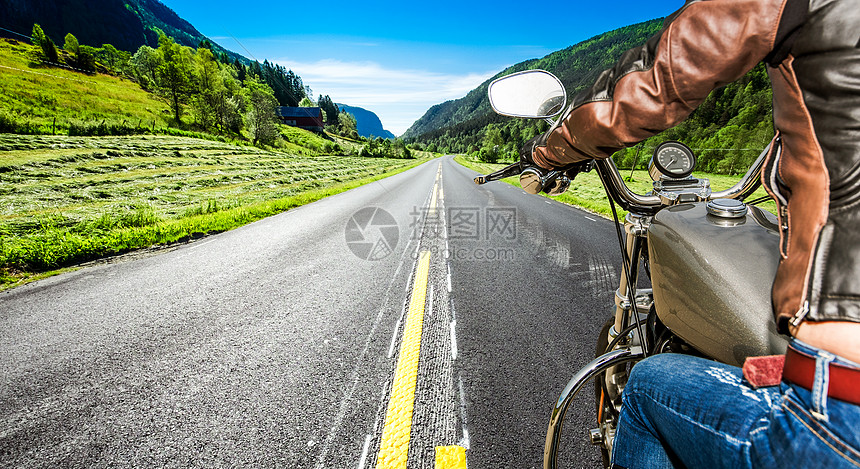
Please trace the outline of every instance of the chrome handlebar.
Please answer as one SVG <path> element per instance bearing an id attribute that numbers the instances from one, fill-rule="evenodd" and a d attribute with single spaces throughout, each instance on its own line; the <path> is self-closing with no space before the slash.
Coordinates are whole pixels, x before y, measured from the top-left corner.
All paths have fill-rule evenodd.
<path id="1" fill-rule="evenodd" d="M 656 195 L 641 195 L 633 192 L 628 188 L 615 164 L 610 158 L 596 162 L 597 172 L 602 182 L 614 200 L 627 211 L 645 214 L 654 214 L 664 206 L 660 197 Z M 726 198 L 743 200 L 751 195 L 760 185 L 760 175 L 767 155 L 770 149 L 769 143 L 742 178 L 731 188 L 710 194 L 710 199 Z"/>
<path id="2" fill-rule="evenodd" d="M 613 200 L 625 210 L 646 215 L 653 215 L 666 205 L 658 194 L 638 194 L 630 190 L 612 159 L 608 158 L 603 160 L 596 161 L 595 166 L 598 175 Z M 709 199 L 727 198 L 743 200 L 751 195 L 760 185 L 760 175 L 767 155 L 770 149 L 769 143 L 742 178 L 731 188 L 710 194 Z M 524 166 L 519 163 L 515 163 L 500 170 L 485 176 L 479 176 L 474 179 L 477 184 L 482 184 L 518 174 L 523 170 Z"/>
<path id="3" fill-rule="evenodd" d="M 596 171 L 603 184 L 616 203 L 617 203 L 625 210 L 632 212 L 654 214 L 663 206 L 661 199 L 656 195 L 640 195 L 630 190 L 624 181 L 617 167 L 610 157 L 596 162 Z"/>
<path id="4" fill-rule="evenodd" d="M 760 175 L 764 165 L 766 158 L 770 151 L 771 146 L 770 142 L 763 150 L 758 157 L 738 183 L 726 190 L 713 193 L 711 198 L 728 198 L 744 200 L 757 190 L 761 182 Z"/>

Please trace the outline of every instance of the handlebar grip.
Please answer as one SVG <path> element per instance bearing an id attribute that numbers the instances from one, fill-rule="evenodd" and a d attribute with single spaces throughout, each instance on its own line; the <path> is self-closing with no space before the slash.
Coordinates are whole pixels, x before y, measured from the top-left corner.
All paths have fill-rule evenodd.
<path id="1" fill-rule="evenodd" d="M 488 182 L 486 177 L 484 176 L 478 176 L 474 178 L 474 182 L 479 185 L 484 184 Z"/>

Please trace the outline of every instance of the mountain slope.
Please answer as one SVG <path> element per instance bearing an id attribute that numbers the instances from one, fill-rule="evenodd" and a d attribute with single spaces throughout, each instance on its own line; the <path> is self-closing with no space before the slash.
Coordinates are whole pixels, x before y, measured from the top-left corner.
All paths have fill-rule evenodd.
<path id="1" fill-rule="evenodd" d="M 462 98 L 433 106 L 402 135 L 404 139 L 428 140 L 441 133 L 461 134 L 466 131 L 482 128 L 489 123 L 502 121 L 493 113 L 487 98 L 487 87 L 493 79 L 522 70 L 540 68 L 551 72 L 560 78 L 571 94 L 576 93 L 593 80 L 599 72 L 608 67 L 620 58 L 621 53 L 632 47 L 643 43 L 651 36 L 659 31 L 662 25 L 662 19 L 655 19 L 647 22 L 631 25 L 602 34 L 539 59 L 533 59 L 511 66 L 485 82 Z"/>
<path id="2" fill-rule="evenodd" d="M 615 153 L 612 157 L 621 168 L 643 167 L 658 144 L 666 140 L 679 140 L 689 145 L 699 156 L 698 168 L 703 171 L 722 174 L 736 174 L 744 172 L 773 136 L 772 105 L 772 92 L 764 65 L 760 64 L 739 80 L 712 91 L 702 104 L 681 124 L 651 137 L 641 144 Z M 490 79 L 463 98 L 434 106 L 402 136 L 408 142 L 419 142 L 432 151 L 464 153 L 486 160 L 517 158 L 520 144 L 548 128 L 546 121 L 501 117 L 492 112 L 486 95 Z M 652 20 L 605 33 L 543 58 L 524 62 L 508 68 L 494 78 L 527 69 L 541 68 L 555 73 L 566 86 L 570 96 L 591 85 L 598 74 L 615 63 L 626 50 L 644 43 L 662 27 L 662 20 Z"/>
<path id="3" fill-rule="evenodd" d="M 162 31 L 180 44 L 196 48 L 200 42 L 208 39 L 168 7 L 156 0 L 0 0 L 0 10 L 3 14 L 0 26 L 19 33 L 29 35 L 35 22 L 59 45 L 63 45 L 65 34 L 70 33 L 76 36 L 80 43 L 96 47 L 109 43 L 121 50 L 135 52 L 142 44 L 157 47 L 158 30 Z M 248 60 L 217 45 L 213 41 L 214 49 L 219 52 L 227 52 L 233 59 Z"/>
<path id="4" fill-rule="evenodd" d="M 393 139 L 396 136 L 391 132 L 384 129 L 381 121 L 377 115 L 373 112 L 360 107 L 350 106 L 344 104 L 336 103 L 339 109 L 353 115 L 356 119 L 357 123 L 357 131 L 360 136 L 365 137 L 379 137 L 387 139 L 389 138 Z"/>

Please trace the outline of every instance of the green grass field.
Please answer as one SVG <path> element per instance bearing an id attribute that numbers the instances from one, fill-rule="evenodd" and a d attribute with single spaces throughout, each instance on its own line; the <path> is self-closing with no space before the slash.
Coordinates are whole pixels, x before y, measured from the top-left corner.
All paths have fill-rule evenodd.
<path id="1" fill-rule="evenodd" d="M 230 229 L 407 169 L 427 160 L 431 155 L 423 153 L 418 161 L 337 156 L 300 156 L 206 140 L 159 136 L 98 137 L 35 136 L 0 134 L 0 285 L 8 286 L 39 273 L 148 246 L 168 243 Z M 312 147 L 313 134 L 307 133 L 299 143 Z M 296 147 L 312 153 L 314 148 Z"/>
<path id="2" fill-rule="evenodd" d="M 604 188 L 595 171 L 578 175 L 565 193 L 551 198 L 567 204 L 574 205 L 604 216 L 611 217 L 612 212 Z M 702 173 L 694 173 L 694 177 L 710 179 L 712 190 L 719 191 L 732 187 L 740 178 L 740 176 L 730 176 Z M 645 194 L 652 190 L 652 181 L 646 170 L 638 170 L 633 172 L 633 180 L 626 183 L 636 193 Z M 462 156 L 457 156 L 454 160 L 464 166 L 484 174 L 492 172 L 505 166 L 505 164 L 491 164 L 479 162 Z M 757 206 L 776 214 L 776 208 L 774 202 L 770 200 Z M 504 182 L 520 187 L 518 177 L 503 179 Z M 763 188 L 759 188 L 750 199 L 767 196 Z M 629 170 L 621 170 L 622 174 L 625 178 L 631 175 Z M 617 207 L 619 217 L 623 217 L 626 212 Z M 540 195 L 550 197 L 545 194 Z"/>

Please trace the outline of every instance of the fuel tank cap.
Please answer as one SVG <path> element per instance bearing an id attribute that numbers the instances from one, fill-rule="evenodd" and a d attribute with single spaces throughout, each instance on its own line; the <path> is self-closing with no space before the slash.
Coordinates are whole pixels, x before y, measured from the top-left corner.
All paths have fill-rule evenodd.
<path id="1" fill-rule="evenodd" d="M 722 218 L 737 219 L 745 217 L 748 211 L 747 206 L 741 201 L 734 199 L 715 199 L 707 202 L 707 209 L 708 213 L 714 216 Z"/>

